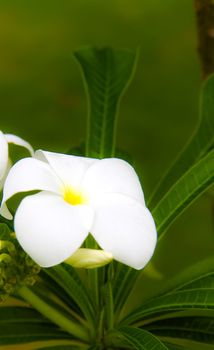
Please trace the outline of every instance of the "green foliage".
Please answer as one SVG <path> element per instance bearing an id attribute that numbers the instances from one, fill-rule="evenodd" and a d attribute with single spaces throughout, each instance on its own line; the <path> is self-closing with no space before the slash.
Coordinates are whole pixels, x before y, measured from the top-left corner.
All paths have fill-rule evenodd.
<path id="1" fill-rule="evenodd" d="M 170 188 L 177 180 L 184 175 L 184 173 L 208 153 L 209 149 L 212 149 L 214 145 L 214 120 L 213 116 L 214 106 L 214 74 L 202 85 L 199 110 L 200 116 L 199 124 L 193 136 L 184 149 L 175 161 L 172 166 L 161 180 L 154 192 L 151 199 L 150 203 L 150 207 L 154 207 L 154 206 L 166 193 Z"/>
<path id="2" fill-rule="evenodd" d="M 52 268 L 46 269 L 43 271 L 54 281 L 60 286 L 69 297 L 72 300 L 78 305 L 82 312 L 89 321 L 93 324 L 95 319 L 94 311 L 93 307 L 93 303 L 88 292 L 86 288 L 79 277 L 77 273 L 71 266 L 65 265 L 59 265 Z"/>
<path id="3" fill-rule="evenodd" d="M 71 339 L 71 337 L 63 331 L 58 328 L 52 323 L 51 323 L 46 319 L 42 317 L 39 313 L 34 310 L 27 307 L 0 307 L 0 345 L 18 344 L 35 341 L 58 339 L 66 340 L 67 339 Z"/>
<path id="4" fill-rule="evenodd" d="M 179 318 L 163 320 L 158 322 L 153 323 L 146 328 L 155 334 L 156 336 L 166 338 L 188 339 L 197 342 L 209 344 L 214 344 L 214 321 L 212 317 L 181 317 Z"/>
<path id="5" fill-rule="evenodd" d="M 76 51 L 74 54 L 80 65 L 83 74 L 88 100 L 88 129 L 86 147 L 86 155 L 97 158 L 111 157 L 114 155 L 115 147 L 116 119 L 119 104 L 121 97 L 125 90 L 133 75 L 135 66 L 136 56 L 134 52 L 127 50 L 114 50 L 111 48 L 102 48 L 98 49 L 89 47 Z"/>
<path id="6" fill-rule="evenodd" d="M 70 348 L 77 349 L 100 350 L 104 349 L 187 350 L 181 341 L 187 340 L 192 344 L 198 344 L 202 350 L 203 344 L 214 345 L 214 324 L 213 320 L 214 310 L 214 259 L 212 258 L 197 264 L 176 276 L 168 282 L 162 283 L 155 296 L 145 301 L 135 309 L 129 311 L 123 316 L 126 303 L 141 273 L 116 262 L 106 267 L 92 271 L 77 271 L 65 264 L 42 270 L 38 284 L 31 288 L 22 287 L 18 292 L 20 297 L 40 312 L 26 307 L 0 307 L 0 345 L 32 342 L 39 340 L 47 340 L 46 346 L 36 350 L 66 350 Z M 89 114 L 86 147 L 84 144 L 70 151 L 74 154 L 100 158 L 113 156 L 118 154 L 115 149 L 116 118 L 121 97 L 132 77 L 135 66 L 136 54 L 128 50 L 85 48 L 74 52 L 82 71 L 89 104 Z M 214 76 L 203 85 L 199 126 L 194 136 L 157 188 L 150 202 L 160 238 L 168 228 L 189 205 L 213 184 L 214 170 L 213 146 Z M 6 221 L 0 221 L 0 240 L 6 240 L 11 231 Z M 49 341 L 60 340 L 60 344 L 52 345 Z M 95 244 L 90 239 L 87 244 Z M 120 153 L 122 158 L 127 156 Z"/>
<path id="7" fill-rule="evenodd" d="M 145 330 L 133 327 L 121 327 L 119 330 L 119 335 L 120 335 L 124 338 L 127 343 L 131 345 L 133 349 L 144 350 L 167 350 L 167 348 L 160 340 L 150 333 Z"/>
<path id="8" fill-rule="evenodd" d="M 214 150 L 212 150 L 196 163 L 182 176 L 179 179 L 162 198 L 158 204 L 152 212 L 156 223 L 159 236 L 163 234 L 178 216 L 199 196 L 213 184 L 214 178 Z"/>

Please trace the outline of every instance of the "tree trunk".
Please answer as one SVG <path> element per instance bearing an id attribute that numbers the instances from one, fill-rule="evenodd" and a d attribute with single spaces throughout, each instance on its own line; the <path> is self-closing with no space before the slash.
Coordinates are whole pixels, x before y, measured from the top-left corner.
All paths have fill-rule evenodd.
<path id="1" fill-rule="evenodd" d="M 196 15 L 197 19 L 198 34 L 199 48 L 198 46 L 202 69 L 202 75 L 204 79 L 212 73 L 214 72 L 214 0 L 194 0 L 195 2 Z"/>

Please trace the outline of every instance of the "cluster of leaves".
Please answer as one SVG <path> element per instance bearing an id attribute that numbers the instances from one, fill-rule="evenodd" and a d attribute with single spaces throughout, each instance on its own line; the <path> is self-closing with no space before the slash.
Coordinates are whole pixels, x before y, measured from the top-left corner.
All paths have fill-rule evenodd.
<path id="1" fill-rule="evenodd" d="M 180 350 L 198 347 L 201 349 L 205 344 L 214 346 L 214 259 L 210 258 L 185 271 L 163 286 L 157 294 L 136 308 L 124 314 L 124 306 L 141 272 L 115 262 L 104 268 L 78 272 L 71 267 L 64 264 L 41 271 L 38 283 L 29 288 L 23 287 L 18 290 L 19 296 L 34 307 L 24 306 L 17 307 L 1 306 L 0 311 L 0 345 L 35 342 L 35 349 L 46 350 L 88 349 L 92 350 L 109 349 Z M 213 184 L 214 176 L 214 117 L 214 77 L 210 77 L 203 85 L 200 104 L 200 122 L 194 135 L 186 147 L 157 187 L 150 200 L 149 205 L 157 225 L 159 239 L 165 234 L 172 223 L 192 202 Z M 76 52 L 75 56 L 82 70 L 89 103 L 88 130 L 86 145 L 72 152 L 81 155 L 84 151 L 87 156 L 100 158 L 115 156 L 115 141 L 116 118 L 121 97 L 132 77 L 136 63 L 136 54 L 128 50 L 121 50 L 85 48 Z M 43 341 L 45 345 L 39 347 L 37 341 Z"/>

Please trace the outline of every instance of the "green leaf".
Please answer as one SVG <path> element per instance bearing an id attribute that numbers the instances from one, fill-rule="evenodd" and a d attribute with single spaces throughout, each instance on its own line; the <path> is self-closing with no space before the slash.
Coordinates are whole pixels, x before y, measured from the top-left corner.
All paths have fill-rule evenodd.
<path id="1" fill-rule="evenodd" d="M 210 287 L 214 287 L 214 286 L 210 281 L 210 275 L 213 279 L 214 269 L 214 257 L 210 257 L 198 262 L 182 271 L 173 278 L 168 281 L 166 281 L 157 293 L 156 296 L 159 296 L 164 294 L 171 293 L 174 291 L 184 289 L 193 289 L 192 287 L 196 288 L 200 288 L 200 286 L 203 288 Z"/>
<path id="2" fill-rule="evenodd" d="M 0 345 L 12 344 L 29 342 L 34 341 L 58 339 L 67 339 L 69 340 L 73 339 L 70 335 L 64 332 L 56 326 L 48 321 L 48 320 L 35 310 L 28 307 L 15 307 L 17 306 L 6 307 L 2 306 L 0 309 Z"/>
<path id="3" fill-rule="evenodd" d="M 42 280 L 42 282 L 47 289 L 55 295 L 63 302 L 73 310 L 73 311 L 81 316 L 83 316 L 83 314 L 81 310 L 75 302 L 66 292 L 61 286 L 46 273 L 45 274 L 45 269 L 42 269 L 40 273 L 40 276 Z"/>
<path id="4" fill-rule="evenodd" d="M 11 220 L 9 220 L 0 215 L 0 226 L 2 224 L 6 224 L 11 231 L 14 232 L 13 221 Z"/>
<path id="5" fill-rule="evenodd" d="M 83 158 L 86 154 L 86 147 L 85 143 L 81 143 L 79 146 L 73 147 L 69 149 L 66 153 L 66 154 L 78 156 L 83 156 Z M 116 148 L 114 156 L 117 158 L 118 158 L 122 159 L 126 161 L 130 164 L 133 165 L 134 162 L 132 156 L 126 151 L 120 148 Z"/>
<path id="6" fill-rule="evenodd" d="M 141 306 L 129 314 L 122 322 L 123 324 L 148 323 L 152 322 L 155 317 L 160 318 L 165 314 L 169 314 L 176 311 L 189 310 L 187 311 L 200 310 L 198 311 L 204 310 L 206 311 L 214 309 L 214 288 L 197 288 L 199 289 L 187 290 L 180 290 L 158 297 L 152 299 Z"/>
<path id="7" fill-rule="evenodd" d="M 169 341 L 170 343 L 170 338 L 179 339 L 186 339 L 191 340 L 195 342 L 210 344 L 214 344 L 214 319 L 207 317 L 184 317 L 180 318 L 162 320 L 157 322 L 149 325 L 146 328 L 157 336 L 159 337 L 163 337 L 165 341 Z"/>
<path id="8" fill-rule="evenodd" d="M 177 217 L 198 197 L 207 189 L 213 184 L 214 180 L 214 150 L 211 150 L 205 157 L 200 160 L 185 173 L 171 188 L 161 200 L 152 212 L 153 216 L 155 220 L 159 237 L 162 236 Z"/>
<path id="9" fill-rule="evenodd" d="M 177 345 L 165 342 L 164 343 L 167 347 L 169 350 L 188 350 L 190 349 L 185 347 L 175 344 Z"/>
<path id="10" fill-rule="evenodd" d="M 79 349 L 79 346 L 75 346 L 74 344 L 76 343 L 74 342 L 69 345 L 60 345 L 52 346 L 54 345 L 48 346 L 46 346 L 41 348 L 37 348 L 34 350 L 70 350 Z"/>
<path id="11" fill-rule="evenodd" d="M 44 324 L 40 325 L 40 324 L 35 325 L 35 323 L 31 324 L 31 323 L 18 324 L 14 323 L 10 323 L 10 327 L 8 324 L 2 324 L 0 330 L 0 345 L 16 344 L 29 342 L 36 341 L 47 340 L 51 340 L 62 339 L 60 340 L 72 339 L 69 334 L 61 331 L 55 327 L 51 325 Z"/>
<path id="12" fill-rule="evenodd" d="M 14 344 L 45 340 L 54 339 L 73 339 L 69 334 L 62 331 L 56 326 L 50 322 L 37 312 L 31 308 L 23 307 L 17 307 L 0 307 L 0 345 Z"/>
<path id="13" fill-rule="evenodd" d="M 133 288 L 133 286 L 140 274 L 139 271 L 133 269 L 125 265 L 117 263 L 117 269 L 114 280 L 113 286 L 113 290 L 115 310 L 115 314 L 116 314 L 121 312 L 124 305 Z"/>
<path id="14" fill-rule="evenodd" d="M 27 322 L 34 323 L 48 323 L 50 322 L 46 319 L 39 313 L 35 310 L 28 307 L 5 306 L 1 306 L 0 309 L 0 324 L 3 323 L 29 323 Z"/>
<path id="15" fill-rule="evenodd" d="M 73 268 L 65 264 L 61 264 L 51 268 L 45 269 L 44 268 L 44 272 L 60 286 L 66 293 L 79 307 L 82 311 L 86 318 L 93 324 L 95 320 L 94 315 L 93 303 L 87 290 L 82 281 L 76 272 Z"/>
<path id="16" fill-rule="evenodd" d="M 192 138 L 176 160 L 172 166 L 161 180 L 154 192 L 151 199 L 149 203 L 150 208 L 153 208 L 156 204 L 176 181 L 191 167 L 199 160 L 206 155 L 206 154 L 214 145 L 214 117 L 213 119 L 214 111 L 214 75 L 212 75 L 205 82 L 202 87 L 200 102 L 200 119 L 199 124 Z"/>
<path id="17" fill-rule="evenodd" d="M 8 225 L 4 223 L 0 223 L 0 240 L 6 240 L 10 239 L 10 232 L 11 232 L 8 226 L 6 226 Z"/>
<path id="18" fill-rule="evenodd" d="M 88 127 L 86 149 L 86 155 L 91 157 L 100 158 L 110 157 L 114 156 L 115 146 L 116 118 L 121 97 L 132 78 L 136 63 L 136 53 L 132 51 L 123 49 L 115 50 L 109 47 L 97 48 L 86 47 L 75 52 L 74 55 L 80 66 L 83 75 L 88 101 L 88 106 L 89 110 L 88 117 Z"/>
<path id="19" fill-rule="evenodd" d="M 149 332 L 145 330 L 133 327 L 129 327 L 125 326 L 127 327 L 121 327 L 118 332 L 118 336 L 123 338 L 126 342 L 132 346 L 133 346 L 133 349 L 144 350 L 168 350 L 168 348 L 157 338 Z"/>

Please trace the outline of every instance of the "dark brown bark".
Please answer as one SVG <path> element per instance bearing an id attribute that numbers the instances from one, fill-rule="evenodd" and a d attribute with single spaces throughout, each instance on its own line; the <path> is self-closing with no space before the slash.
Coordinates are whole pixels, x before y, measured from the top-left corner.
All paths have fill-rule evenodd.
<path id="1" fill-rule="evenodd" d="M 195 2 L 196 15 L 197 21 L 199 44 L 198 46 L 200 59 L 201 61 L 203 78 L 205 78 L 209 75 L 214 72 L 214 0 L 194 0 Z"/>

